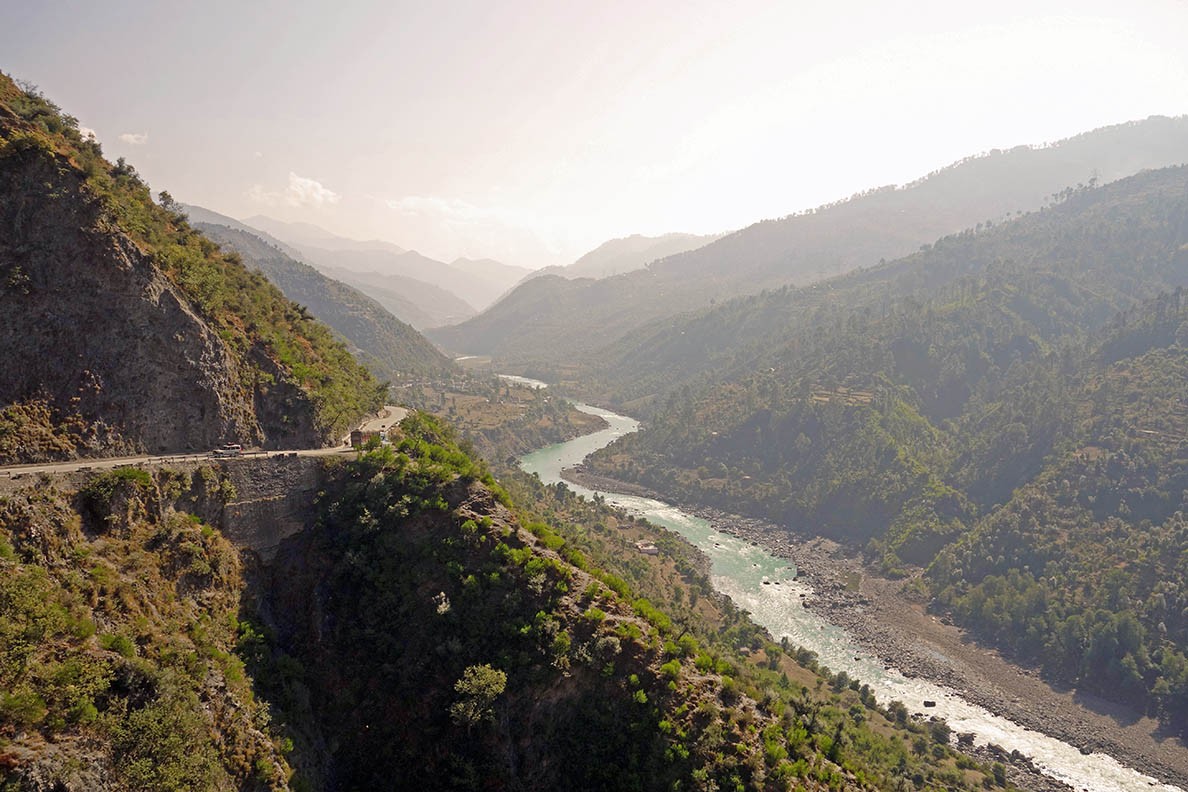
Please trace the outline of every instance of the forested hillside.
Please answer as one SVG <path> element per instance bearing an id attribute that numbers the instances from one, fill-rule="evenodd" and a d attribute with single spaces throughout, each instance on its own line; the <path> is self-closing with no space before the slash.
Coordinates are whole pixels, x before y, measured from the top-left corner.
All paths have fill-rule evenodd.
<path id="1" fill-rule="evenodd" d="M 427 789 L 654 789 L 707 787 L 755 790 L 889 789 L 898 783 L 929 790 L 973 789 L 1002 782 L 1003 768 L 985 768 L 949 748 L 946 724 L 910 722 L 903 707 L 882 708 L 859 683 L 817 672 L 810 653 L 786 653 L 730 605 L 716 599 L 687 547 L 668 537 L 659 573 L 642 575 L 628 557 L 604 553 L 604 542 L 618 533 L 606 508 L 517 484 L 521 508 L 456 444 L 447 426 L 423 413 L 404 421 L 395 444 L 325 468 L 306 528 L 284 540 L 269 562 L 235 547 L 213 526 L 237 492 L 223 467 L 149 471 L 127 468 L 93 477 L 79 488 L 7 485 L 0 504 L 0 784 L 22 790 L 360 789 L 392 787 Z M 705 602 L 676 621 L 638 591 L 661 576 L 669 581 L 658 601 Z M 603 556 L 627 564 L 631 583 L 598 564 Z"/>
<path id="2" fill-rule="evenodd" d="M 930 589 L 962 622 L 1023 658 L 1040 663 L 1049 674 L 1106 695 L 1147 702 L 1183 730 L 1188 726 L 1188 596 L 1182 583 L 1188 567 L 1188 327 L 1188 299 L 1179 290 L 1118 319 L 1075 384 L 1073 410 L 1059 432 L 1055 450 L 1035 476 L 1008 497 L 1007 503 L 976 523 L 970 533 L 938 556 L 927 572 Z M 1042 428 L 1043 418 L 1068 406 L 1050 389 L 1022 408 L 1000 445 L 1024 444 Z M 961 472 L 979 463 L 974 457 Z"/>
<path id="3" fill-rule="evenodd" d="M 309 265 L 300 263 L 253 234 L 222 225 L 196 222 L 196 228 L 225 249 L 237 253 L 249 269 L 259 271 L 280 288 L 287 298 L 307 308 L 311 315 L 327 324 L 349 343 L 357 358 L 379 377 L 395 385 L 449 374 L 453 368 L 450 362 L 412 327 L 398 319 L 373 300 L 352 287 L 328 277 Z"/>
<path id="4" fill-rule="evenodd" d="M 645 484 L 680 500 L 710 504 L 859 544 L 891 574 L 931 564 L 930 589 L 961 620 L 1062 677 L 1108 694 L 1145 697 L 1153 710 L 1176 720 L 1187 690 L 1182 605 L 1163 585 L 1182 576 L 1186 538 L 1181 530 L 1188 438 L 1183 425 L 1188 396 L 1183 365 L 1188 274 L 1188 168 L 1148 172 L 1109 186 L 1070 194 L 1061 205 L 988 231 L 946 238 L 913 257 L 806 290 L 788 290 L 739 301 L 665 332 L 675 359 L 657 358 L 658 376 L 686 384 L 655 405 L 648 429 L 599 453 L 595 470 Z M 716 367 L 697 381 L 690 359 L 699 340 L 711 347 Z"/>
<path id="5" fill-rule="evenodd" d="M 1157 118 L 1101 129 L 1044 147 L 1022 147 L 969 158 L 905 186 L 874 189 L 846 200 L 788 217 L 760 222 L 689 253 L 672 256 L 641 270 L 598 281 L 571 283 L 557 277 L 529 280 L 483 314 L 455 327 L 436 329 L 429 337 L 456 352 L 493 355 L 507 363 L 530 367 L 547 376 L 547 366 L 580 364 L 584 356 L 632 335 L 648 322 L 708 306 L 723 299 L 792 284 L 801 285 L 907 254 L 941 236 L 990 222 L 996 224 L 1083 186 L 1115 180 L 1141 170 L 1188 162 L 1188 118 Z"/>
<path id="6" fill-rule="evenodd" d="M 676 389 L 702 381 L 737 379 L 770 367 L 861 369 L 848 345 L 836 343 L 843 333 L 863 344 L 862 328 L 892 321 L 894 311 L 911 318 L 929 299 L 942 308 L 941 319 L 951 325 L 966 321 L 960 311 L 983 310 L 969 296 L 995 278 L 1014 294 L 1006 299 L 1037 302 L 1038 306 L 1007 305 L 1025 321 L 1036 320 L 1036 331 L 1049 336 L 1102 325 L 1111 315 L 1183 282 L 1181 234 L 1175 214 L 1183 203 L 1184 169 L 1174 168 L 1142 174 L 1107 186 L 1067 192 L 1059 204 L 998 225 L 962 231 L 927 244 L 916 254 L 803 288 L 787 287 L 732 301 L 680 317 L 654 322 L 592 356 L 584 372 L 587 389 L 620 405 L 671 397 Z M 1101 292 L 1093 286 L 1100 279 L 1111 287 Z M 934 299 L 945 288 L 953 293 L 939 302 Z M 953 378 L 963 373 L 946 363 Z M 877 371 L 886 363 L 875 361 Z"/>
<path id="7" fill-rule="evenodd" d="M 148 451 L 153 452 L 207 448 L 229 440 L 278 447 L 307 447 L 338 438 L 358 418 L 383 400 L 379 384 L 330 333 L 259 275 L 249 271 L 188 225 L 165 193 L 157 206 L 132 165 L 106 162 L 97 143 L 80 135 L 77 122 L 38 94 L 24 91 L 0 74 L 0 345 L 6 355 L 0 385 L 0 460 L 23 461 Z"/>

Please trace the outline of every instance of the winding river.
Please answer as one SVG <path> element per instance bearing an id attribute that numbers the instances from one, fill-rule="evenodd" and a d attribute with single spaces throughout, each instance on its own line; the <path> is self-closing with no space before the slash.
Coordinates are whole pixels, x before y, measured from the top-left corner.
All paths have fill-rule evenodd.
<path id="1" fill-rule="evenodd" d="M 924 700 L 936 702 L 926 713 L 944 717 L 955 732 L 974 732 L 977 743 L 996 743 L 1008 751 L 1017 750 L 1031 758 L 1040 770 L 1078 790 L 1106 790 L 1183 792 L 1123 765 L 1104 753 L 1083 755 L 1073 745 L 1025 728 L 962 699 L 955 691 L 919 678 L 909 678 L 861 649 L 844 630 L 802 607 L 801 594 L 811 594 L 811 588 L 796 577 L 792 564 L 742 540 L 714 530 L 706 521 L 660 501 L 612 492 L 599 492 L 610 503 L 679 533 L 710 557 L 712 584 L 751 614 L 754 621 L 768 629 L 777 640 L 786 635 L 792 643 L 814 650 L 822 663 L 870 685 L 881 701 L 900 700 L 913 712 L 925 713 Z M 527 454 L 519 460 L 522 468 L 549 483 L 561 482 L 561 470 L 580 463 L 590 453 L 639 428 L 636 420 L 585 404 L 574 404 L 579 411 L 605 418 L 609 428 Z M 572 491 L 590 498 L 595 491 L 566 482 Z M 516 378 L 521 384 L 543 388 L 546 383 Z M 764 585 L 765 580 L 781 585 Z"/>

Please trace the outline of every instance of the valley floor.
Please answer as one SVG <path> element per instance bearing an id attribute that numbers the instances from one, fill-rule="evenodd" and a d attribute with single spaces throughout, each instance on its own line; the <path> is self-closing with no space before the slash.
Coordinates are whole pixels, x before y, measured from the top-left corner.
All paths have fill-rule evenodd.
<path id="1" fill-rule="evenodd" d="M 806 605 L 849 631 L 862 646 L 908 675 L 923 677 L 958 691 L 966 699 L 1026 727 L 1051 735 L 1086 750 L 1106 752 L 1122 763 L 1188 790 L 1188 742 L 1162 731 L 1158 722 L 1126 707 L 1085 693 L 1057 688 L 1043 681 L 1034 671 L 1010 662 L 996 651 L 976 643 L 966 632 L 926 612 L 923 605 L 904 590 L 908 581 L 889 580 L 874 573 L 852 551 L 828 539 L 795 534 L 766 522 L 705 509 L 681 507 L 706 519 L 718 530 L 758 543 L 772 553 L 792 561 L 815 592 Z M 665 499 L 659 494 L 574 469 L 566 472 L 565 477 L 583 486 Z M 1030 775 L 1023 766 L 1024 776 L 1015 782 L 1028 790 L 1069 789 L 1043 776 Z"/>

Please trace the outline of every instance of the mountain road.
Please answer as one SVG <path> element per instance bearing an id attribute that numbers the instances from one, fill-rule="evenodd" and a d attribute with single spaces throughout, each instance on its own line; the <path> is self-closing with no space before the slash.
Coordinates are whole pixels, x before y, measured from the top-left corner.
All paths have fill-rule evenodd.
<path id="1" fill-rule="evenodd" d="M 145 455 L 126 457 L 98 459 L 79 459 L 55 463 L 38 463 L 4 466 L 0 466 L 0 478 L 19 479 L 29 475 L 115 469 L 120 467 L 198 462 L 213 459 L 254 459 L 291 456 L 302 457 L 319 457 L 351 452 L 348 435 L 338 446 L 307 449 L 256 451 L 245 451 L 235 456 L 218 456 L 212 451 L 158 455 Z M 409 413 L 408 409 L 387 404 L 379 413 L 363 422 L 358 428 L 364 431 L 386 430 L 398 423 Z"/>

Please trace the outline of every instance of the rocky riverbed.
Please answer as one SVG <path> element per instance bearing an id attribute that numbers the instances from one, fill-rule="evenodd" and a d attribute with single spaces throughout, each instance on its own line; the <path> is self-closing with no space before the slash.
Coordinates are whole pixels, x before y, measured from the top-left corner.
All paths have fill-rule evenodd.
<path id="1" fill-rule="evenodd" d="M 907 675 L 925 678 L 954 690 L 967 700 L 1023 726 L 1053 736 L 1089 752 L 1104 751 L 1122 763 L 1188 790 L 1188 746 L 1179 738 L 1162 732 L 1157 721 L 1117 704 L 1047 684 L 1031 669 L 1013 664 L 992 649 L 975 643 L 970 636 L 941 617 L 928 612 L 919 596 L 913 593 L 912 580 L 887 580 L 863 564 L 858 552 L 827 539 L 799 534 L 767 522 L 708 509 L 681 507 L 709 521 L 717 530 L 760 545 L 773 554 L 793 562 L 814 592 L 805 605 L 848 631 L 861 646 Z M 1069 788 L 1034 770 L 1025 758 L 995 751 L 995 745 L 976 749 L 983 758 L 1008 764 L 1015 785 L 1040 792 Z M 664 496 L 637 486 L 594 475 L 578 467 L 564 471 L 565 479 L 586 487 L 664 500 Z"/>

